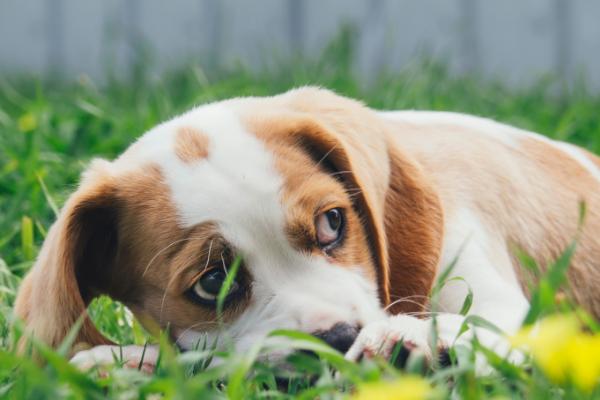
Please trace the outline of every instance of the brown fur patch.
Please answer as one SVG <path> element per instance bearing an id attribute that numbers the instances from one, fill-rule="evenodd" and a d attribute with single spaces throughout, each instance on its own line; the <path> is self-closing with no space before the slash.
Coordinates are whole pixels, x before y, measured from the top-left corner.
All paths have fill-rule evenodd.
<path id="1" fill-rule="evenodd" d="M 184 162 L 189 163 L 198 161 L 208 157 L 209 138 L 197 129 L 189 127 L 180 127 L 177 132 L 175 146 L 175 152 L 178 158 Z"/>

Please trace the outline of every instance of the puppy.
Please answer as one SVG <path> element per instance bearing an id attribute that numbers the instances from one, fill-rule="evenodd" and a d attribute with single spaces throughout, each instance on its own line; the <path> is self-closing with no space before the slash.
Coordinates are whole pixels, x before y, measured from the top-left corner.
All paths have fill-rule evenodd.
<path id="1" fill-rule="evenodd" d="M 80 187 L 67 201 L 46 239 L 36 263 L 25 279 L 17 297 L 16 314 L 35 337 L 56 347 L 80 317 L 85 316 L 76 342 L 98 347 L 76 354 L 74 361 L 81 364 L 112 361 L 112 346 L 85 315 L 88 303 L 103 293 L 126 304 L 145 326 L 168 328 L 174 342 L 183 349 L 191 349 L 204 337 L 229 336 L 238 350 L 243 352 L 275 329 L 295 329 L 318 335 L 352 360 L 378 353 L 387 357 L 400 339 L 410 349 L 430 353 L 433 328 L 428 310 L 433 307 L 437 312 L 437 345 L 446 346 L 478 336 L 479 341 L 501 353 L 508 351 L 502 337 L 479 327 L 459 336 L 465 317 L 459 313 L 467 292 L 474 297 L 469 314 L 480 315 L 510 334 L 519 327 L 529 307 L 523 274 L 513 250 L 522 249 L 543 265 L 559 255 L 577 234 L 580 201 L 586 201 L 588 212 L 568 276 L 576 301 L 599 318 L 600 242 L 595 233 L 600 232 L 600 160 L 583 149 L 485 119 L 444 112 L 380 112 L 326 90 L 304 87 L 274 97 L 233 99 L 202 106 L 151 129 L 114 161 L 95 160 L 83 175 Z M 222 324 L 218 323 L 217 297 L 234 259 L 243 260 L 223 307 Z M 443 286 L 435 305 L 428 304 L 433 283 L 455 261 L 450 277 L 461 277 Z M 142 355 L 141 348 L 128 347 L 126 353 L 133 364 Z"/>

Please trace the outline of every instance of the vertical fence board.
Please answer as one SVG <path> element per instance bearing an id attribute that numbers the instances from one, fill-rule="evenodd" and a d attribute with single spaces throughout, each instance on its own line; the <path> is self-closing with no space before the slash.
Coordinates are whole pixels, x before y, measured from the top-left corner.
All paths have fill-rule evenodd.
<path id="1" fill-rule="evenodd" d="M 359 73 L 373 81 L 377 76 L 385 67 L 387 59 L 386 44 L 388 44 L 386 38 L 386 24 L 385 17 L 388 4 L 384 1 L 376 0 L 366 0 L 364 16 L 360 21 L 359 34 L 358 53 L 356 57 Z"/>
<path id="2" fill-rule="evenodd" d="M 250 2 L 234 0 L 224 0 L 223 5 L 223 11 L 227 19 L 225 33 L 225 42 L 222 49 L 223 53 L 223 63 L 227 65 L 234 65 L 241 64 L 253 68 L 261 68 L 288 58 L 290 54 L 290 50 L 287 2 L 279 0 L 261 0 L 258 8 L 256 2 Z"/>
<path id="3" fill-rule="evenodd" d="M 46 0 L 44 14 L 45 22 L 46 48 L 46 70 L 53 76 L 60 76 L 64 70 L 65 58 L 64 27 L 65 23 L 64 8 L 64 0 Z"/>
<path id="4" fill-rule="evenodd" d="M 306 12 L 305 7 L 306 5 L 304 0 L 288 0 L 287 9 L 288 7 L 288 17 L 289 35 L 290 47 L 293 54 L 303 54 L 304 50 L 305 32 L 305 14 Z"/>
<path id="5" fill-rule="evenodd" d="M 571 79 L 577 80 L 581 77 L 585 78 L 589 88 L 600 91 L 600 2 L 587 0 L 571 0 L 572 33 L 571 52 L 572 59 L 571 64 L 572 75 Z"/>
<path id="6" fill-rule="evenodd" d="M 555 43 L 556 71 L 557 76 L 561 78 L 565 83 L 571 75 L 571 61 L 572 57 L 571 53 L 572 41 L 572 25 L 571 0 L 554 0 L 555 21 L 556 33 Z"/>
<path id="7" fill-rule="evenodd" d="M 219 50 L 210 43 L 214 40 L 217 44 L 221 25 L 218 2 L 213 1 L 183 0 L 171 0 L 167 3 L 163 0 L 140 0 L 140 13 L 139 34 L 143 49 L 143 57 L 149 62 L 157 67 L 157 72 L 169 67 L 177 67 L 192 59 L 197 61 L 204 55 L 207 59 L 209 54 L 218 56 Z"/>
<path id="8" fill-rule="evenodd" d="M 388 0 L 384 18 L 386 49 L 386 68 L 391 71 L 399 69 L 415 60 L 425 57 L 432 57 L 446 60 L 453 70 L 460 71 L 462 60 L 460 53 L 461 23 L 460 8 L 457 0 L 446 0 L 442 1 L 434 0 Z"/>
<path id="9" fill-rule="evenodd" d="M 459 4 L 460 10 L 460 55 L 462 59 L 461 68 L 464 73 L 477 72 L 480 68 L 480 56 L 479 9 L 479 5 L 478 0 L 461 0 Z"/>
<path id="10" fill-rule="evenodd" d="M 140 48 L 143 40 L 140 31 L 141 9 L 139 0 L 123 0 L 123 4 L 121 25 L 127 51 L 126 65 L 127 65 L 128 72 L 135 74 L 135 70 L 139 67 L 142 60 L 143 55 Z"/>
<path id="11" fill-rule="evenodd" d="M 516 85 L 533 81 L 537 79 L 543 74 L 554 73 L 555 59 L 555 43 L 553 11 L 550 0 L 503 0 L 495 2 L 481 1 L 479 5 L 480 20 L 479 25 L 480 56 L 481 70 L 484 75 Z"/>
<path id="12" fill-rule="evenodd" d="M 47 59 L 45 23 L 45 0 L 1 0 L 0 5 L 0 71 L 14 72 L 31 72 L 40 74 L 45 72 L 48 63 Z"/>
<path id="13" fill-rule="evenodd" d="M 74 0 L 61 0 L 63 4 L 63 21 L 62 26 L 64 49 L 61 75 L 66 79 L 76 79 L 82 74 L 98 77 L 102 75 L 106 68 L 114 60 L 109 51 L 111 46 L 114 46 L 114 41 L 108 33 L 114 30 L 112 26 L 107 26 L 107 15 L 112 3 L 106 0 L 101 2 Z M 116 0 L 112 0 L 113 6 Z"/>
<path id="14" fill-rule="evenodd" d="M 222 2 L 218 0 L 203 0 L 202 15 L 201 21 L 203 21 L 206 27 L 204 34 L 206 35 L 205 42 L 207 44 L 208 52 L 207 56 L 209 65 L 216 68 L 221 62 L 221 56 L 223 43 L 223 30 L 225 21 L 224 19 Z"/>

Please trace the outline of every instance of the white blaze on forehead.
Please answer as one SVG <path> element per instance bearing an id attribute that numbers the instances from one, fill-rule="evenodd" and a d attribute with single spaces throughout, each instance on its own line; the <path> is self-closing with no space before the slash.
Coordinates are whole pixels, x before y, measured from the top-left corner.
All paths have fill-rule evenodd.
<path id="1" fill-rule="evenodd" d="M 165 175 L 184 226 L 191 226 L 209 220 L 214 220 L 229 225 L 239 225 L 246 218 L 259 214 L 263 217 L 267 217 L 273 225 L 282 225 L 282 219 L 278 212 L 281 207 L 278 201 L 281 179 L 274 171 L 272 159 L 260 141 L 245 130 L 234 113 L 221 106 L 217 105 L 202 108 L 194 111 L 177 120 L 181 124 L 190 125 L 201 130 L 209 139 L 209 148 L 207 160 L 190 165 L 177 161 L 164 166 Z"/>
<path id="2" fill-rule="evenodd" d="M 274 170 L 272 157 L 261 142 L 244 128 L 235 113 L 220 103 L 198 108 L 156 127 L 147 133 L 122 156 L 120 162 L 135 163 L 150 161 L 159 165 L 170 190 L 182 227 L 190 227 L 203 222 L 212 221 L 219 223 L 230 240 L 239 241 L 236 245 L 243 247 L 255 244 L 256 234 L 266 224 L 273 230 L 283 231 L 283 217 L 279 196 L 282 180 Z M 177 131 L 183 127 L 198 129 L 209 139 L 208 157 L 193 163 L 185 163 L 176 156 L 174 149 Z M 248 227 L 251 232 L 244 232 L 234 228 L 241 225 Z"/>

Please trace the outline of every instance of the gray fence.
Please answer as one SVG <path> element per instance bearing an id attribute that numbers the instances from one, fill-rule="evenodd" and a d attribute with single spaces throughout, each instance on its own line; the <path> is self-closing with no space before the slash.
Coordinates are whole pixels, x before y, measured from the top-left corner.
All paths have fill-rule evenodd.
<path id="1" fill-rule="evenodd" d="M 123 71 L 150 53 L 158 70 L 186 62 L 191 58 L 216 65 L 238 62 L 257 68 L 295 52 L 316 55 L 346 21 L 358 28 L 357 69 L 367 78 L 384 67 L 397 70 L 421 53 L 445 59 L 455 72 L 476 72 L 516 84 L 526 83 L 545 73 L 555 74 L 570 81 L 584 75 L 595 88 L 600 88 L 600 1 L 592 0 L 175 0 L 0 0 L 0 72 L 24 71 L 42 74 L 55 70 L 70 79 L 83 73 L 100 79 L 108 69 Z"/>

